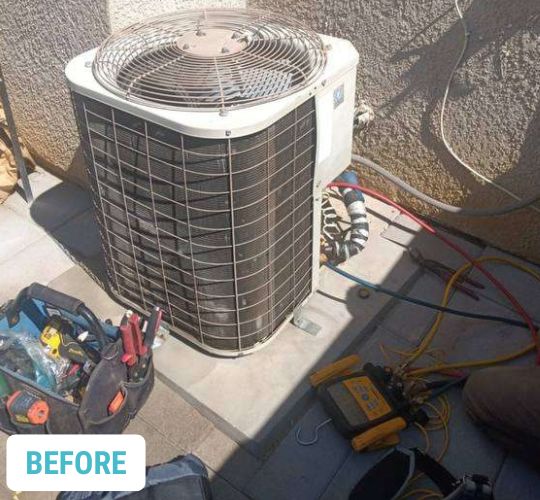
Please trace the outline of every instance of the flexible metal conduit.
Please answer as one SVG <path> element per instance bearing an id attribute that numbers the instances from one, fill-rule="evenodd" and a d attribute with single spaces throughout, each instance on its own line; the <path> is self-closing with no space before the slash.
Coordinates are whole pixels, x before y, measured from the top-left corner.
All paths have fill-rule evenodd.
<path id="1" fill-rule="evenodd" d="M 350 234 L 350 238 L 341 242 L 335 240 L 330 242 L 333 256 L 341 261 L 347 260 L 361 251 L 365 248 L 369 235 L 369 223 L 368 223 L 364 197 L 360 191 L 349 188 L 338 188 L 341 194 L 351 222 Z M 345 171 L 335 180 L 352 184 L 358 184 L 358 179 L 356 173 L 349 171 Z"/>

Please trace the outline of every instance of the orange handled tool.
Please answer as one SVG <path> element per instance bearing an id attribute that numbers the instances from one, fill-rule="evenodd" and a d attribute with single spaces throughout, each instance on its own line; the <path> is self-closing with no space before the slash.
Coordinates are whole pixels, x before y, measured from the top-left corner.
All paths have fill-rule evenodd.
<path id="1" fill-rule="evenodd" d="M 49 407 L 48 403 L 30 392 L 18 390 L 9 396 L 6 403 L 7 410 L 12 420 L 17 423 L 41 425 L 48 421 L 49 413 Z"/>

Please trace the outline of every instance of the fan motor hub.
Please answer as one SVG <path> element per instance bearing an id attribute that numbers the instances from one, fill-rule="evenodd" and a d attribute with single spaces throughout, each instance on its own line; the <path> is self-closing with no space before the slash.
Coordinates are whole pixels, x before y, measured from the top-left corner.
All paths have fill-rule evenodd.
<path id="1" fill-rule="evenodd" d="M 176 41 L 177 46 L 183 51 L 195 56 L 208 58 L 211 57 L 217 57 L 234 54 L 243 51 L 249 42 L 245 36 L 241 36 L 234 30 L 219 28 L 200 28 L 196 31 L 190 31 L 179 36 Z"/>

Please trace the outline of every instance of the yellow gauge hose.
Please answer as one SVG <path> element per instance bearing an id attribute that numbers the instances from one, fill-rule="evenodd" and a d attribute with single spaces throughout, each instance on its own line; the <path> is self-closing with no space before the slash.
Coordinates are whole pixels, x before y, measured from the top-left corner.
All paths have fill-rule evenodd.
<path id="1" fill-rule="evenodd" d="M 519 350 L 511 353 L 484 360 L 469 361 L 459 363 L 439 364 L 427 367 L 414 369 L 408 372 L 409 375 L 416 376 L 442 371 L 473 367 L 487 366 L 512 360 L 522 356 L 530 352 L 536 348 L 536 344 L 532 343 Z M 444 312 L 439 312 L 432 326 L 416 350 L 413 351 L 402 366 L 402 369 L 408 366 L 422 355 L 428 348 L 431 344 L 439 328 L 444 316 Z M 540 273 L 527 266 L 504 257 L 487 256 L 478 258 L 475 262 L 495 262 L 511 266 L 524 272 L 530 275 L 540 282 Z M 441 305 L 445 306 L 448 304 L 453 285 L 459 278 L 462 274 L 472 267 L 474 263 L 466 263 L 459 269 L 454 274 L 447 283 Z"/>

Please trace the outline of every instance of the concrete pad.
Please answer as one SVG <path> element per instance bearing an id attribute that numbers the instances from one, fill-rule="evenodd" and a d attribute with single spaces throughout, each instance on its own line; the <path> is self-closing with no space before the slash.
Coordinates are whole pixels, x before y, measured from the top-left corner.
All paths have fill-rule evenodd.
<path id="1" fill-rule="evenodd" d="M 375 452 L 363 453 L 356 453 L 351 449 L 346 460 L 330 482 L 319 500 L 348 500 L 352 490 L 361 477 L 387 452 L 383 450 Z"/>
<path id="2" fill-rule="evenodd" d="M 6 472 L 6 444 L 8 435 L 0 431 L 0 470 L 4 472 L 0 476 L 0 496 L 7 499 L 12 497 L 13 492 L 7 488 L 5 470 Z"/>
<path id="3" fill-rule="evenodd" d="M 107 283 L 107 274 L 104 256 L 101 247 L 101 239 L 98 226 L 95 217 L 93 209 L 89 209 L 71 219 L 54 231 L 51 235 L 56 241 L 67 253 L 99 282 L 102 283 Z"/>
<path id="4" fill-rule="evenodd" d="M 380 457 L 380 452 L 357 454 L 353 452 L 349 442 L 338 433 L 331 423 L 320 429 L 318 443 L 307 447 L 299 445 L 296 440 L 296 431 L 301 428 L 301 438 L 305 440 L 311 439 L 316 426 L 326 420 L 328 416 L 319 403 L 315 402 L 279 445 L 248 486 L 247 493 L 257 499 L 295 499 L 299 500 L 316 498 L 333 499 L 348 498 L 350 491 L 362 473 Z M 379 347 L 380 342 L 391 343 L 402 349 L 409 347 L 403 339 L 382 328 L 375 328 L 357 351 L 363 361 L 377 363 L 385 363 L 385 358 Z M 309 395 L 314 396 L 313 389 Z M 416 436 L 419 445 L 421 440 Z"/>
<path id="5" fill-rule="evenodd" d="M 540 472 L 534 469 L 524 462 L 516 458 L 509 456 L 505 461 L 499 474 L 494 490 L 494 495 L 497 500 L 533 500 L 537 499 L 540 489 Z"/>
<path id="6" fill-rule="evenodd" d="M 47 284 L 74 266 L 73 261 L 61 250 L 57 244 L 46 236 L 45 236 L 13 254 L 11 258 L 0 263 L 0 276 L 2 276 L 2 286 L 0 290 L 0 304 L 12 298 L 23 288 L 34 282 L 39 282 L 43 284 Z"/>
<path id="7" fill-rule="evenodd" d="M 199 446 L 194 450 L 194 454 L 200 458 L 206 465 L 219 472 L 220 475 L 238 489 L 242 490 L 250 479 L 254 476 L 257 471 L 261 466 L 261 462 L 215 427 Z"/>
<path id="8" fill-rule="evenodd" d="M 31 185 L 32 193 L 35 199 L 62 182 L 62 180 L 38 166 L 35 170 L 29 174 L 29 180 Z M 3 205 L 20 215 L 29 218 L 30 216 L 30 208 L 23 196 L 21 180 L 19 178 L 18 185 L 18 189 L 7 198 Z"/>
<path id="9" fill-rule="evenodd" d="M 104 319 L 110 318 L 114 324 L 118 324 L 122 317 L 126 308 L 113 300 L 84 270 L 77 266 L 74 266 L 54 279 L 49 282 L 50 287 L 81 299 L 99 318 Z"/>
<path id="10" fill-rule="evenodd" d="M 496 263 L 487 262 L 483 264 L 498 280 L 502 282 L 517 299 L 531 316 L 540 323 L 540 310 L 537 299 L 540 288 L 540 283 L 538 280 L 526 273 L 507 265 Z M 507 309 L 507 311 L 513 311 L 513 308 L 506 298 L 493 286 L 481 272 L 475 269 L 472 273 L 474 277 L 486 285 L 486 289 L 481 293 L 485 298 L 494 302 Z M 525 265 L 540 275 L 540 266 L 531 263 L 499 250 L 488 246 L 483 253 L 483 256 L 488 256 L 503 257 L 519 264 Z"/>
<path id="11" fill-rule="evenodd" d="M 217 474 L 211 470 L 209 470 L 210 485 L 212 493 L 213 500 L 249 500 L 249 498 L 235 488 L 227 481 Z"/>
<path id="12" fill-rule="evenodd" d="M 296 431 L 299 426 L 302 430 L 301 437 L 307 441 L 312 438 L 314 428 L 328 417 L 319 403 L 314 403 L 295 428 L 292 429 L 248 485 L 245 491 L 250 496 L 259 500 L 310 500 L 321 497 L 331 479 L 344 462 L 350 453 L 349 443 L 340 436 L 331 424 L 326 425 L 320 430 L 318 442 L 311 446 L 300 446 L 296 440 Z"/>
<path id="13" fill-rule="evenodd" d="M 30 221 L 10 210 L 4 206 L 0 206 L 0 264 L 5 262 L 18 254 L 25 248 L 43 237 L 45 234 L 43 230 L 37 227 Z"/>
<path id="14" fill-rule="evenodd" d="M 365 329 L 377 316 L 390 299 L 385 295 L 373 292 L 367 300 L 359 298 L 355 284 L 323 267 L 321 274 L 320 293 L 315 293 L 301 312 L 305 317 L 321 326 L 321 331 L 314 337 L 290 324 L 286 325 L 278 336 L 261 350 L 251 355 L 236 359 L 226 359 L 208 356 L 173 338 L 156 353 L 155 360 L 158 371 L 192 404 L 235 440 L 246 445 L 256 456 L 262 456 L 269 445 L 287 431 L 287 422 L 297 416 L 304 408 L 309 388 L 307 376 L 320 366 L 338 358 L 354 343 L 361 341 Z M 403 259 L 403 249 L 383 239 L 379 234 L 387 225 L 382 219 L 371 215 L 373 231 L 367 249 L 342 266 L 350 272 L 397 290 L 405 284 L 416 269 L 408 259 Z M 381 217 L 393 217 L 395 212 L 389 211 Z"/>
<path id="15" fill-rule="evenodd" d="M 101 247 L 99 230 L 95 218 L 93 208 L 74 217 L 60 227 L 52 233 L 54 239 L 71 254 L 78 258 L 84 259 L 101 254 Z"/>
<path id="16" fill-rule="evenodd" d="M 89 192 L 74 184 L 67 182 L 62 182 L 49 189 L 35 199 L 30 209 L 30 215 L 34 222 L 48 232 L 51 232 L 61 226 L 69 220 L 86 211 L 92 207 L 91 196 Z"/>
<path id="17" fill-rule="evenodd" d="M 498 445 L 487 437 L 480 429 L 476 427 L 465 412 L 462 402 L 461 389 L 456 388 L 448 392 L 448 398 L 451 408 L 451 415 L 449 428 L 450 436 L 449 447 L 442 461 L 445 466 L 458 477 L 466 473 L 476 473 L 485 475 L 494 481 L 503 462 L 506 453 Z M 442 433 L 439 433 L 437 447 L 441 449 Z"/>
<path id="18" fill-rule="evenodd" d="M 507 325 L 500 323 L 469 319 L 450 315 L 446 315 L 433 345 L 441 348 L 446 352 L 448 361 L 474 360 L 490 358 L 517 350 L 531 342 L 531 333 L 526 329 Z M 456 308 L 464 310 L 472 310 L 478 313 L 506 317 L 516 319 L 522 319 L 508 305 L 497 290 L 478 270 L 473 270 L 472 277 L 486 284 L 486 289 L 482 291 L 480 301 L 476 301 L 460 293 L 455 293 L 450 302 L 450 306 Z M 520 272 L 506 266 L 495 265 L 486 263 L 498 279 L 509 289 L 528 311 L 535 312 L 536 299 L 540 285 L 537 281 Z M 486 248 L 482 255 L 492 255 L 512 257 L 490 248 Z M 531 355 L 515 362 L 520 363 L 532 363 Z"/>

